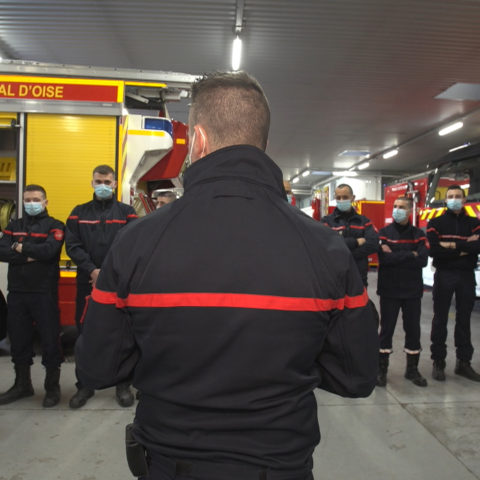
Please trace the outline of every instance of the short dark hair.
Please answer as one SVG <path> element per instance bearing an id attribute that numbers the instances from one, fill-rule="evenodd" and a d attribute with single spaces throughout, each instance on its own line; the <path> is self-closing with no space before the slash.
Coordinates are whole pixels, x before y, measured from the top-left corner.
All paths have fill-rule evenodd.
<path id="1" fill-rule="evenodd" d="M 412 198 L 404 196 L 398 196 L 396 200 L 401 200 L 407 202 L 408 208 L 410 210 L 414 209 L 413 208 L 413 202 Z"/>
<path id="2" fill-rule="evenodd" d="M 156 198 L 163 197 L 167 197 L 165 198 L 176 200 L 176 198 L 177 198 L 175 193 L 171 191 L 166 191 L 162 192 L 159 192 L 156 196 Z"/>
<path id="3" fill-rule="evenodd" d="M 112 174 L 115 179 L 115 173 L 113 169 L 113 168 L 108 165 L 104 164 L 105 165 L 100 165 L 94 168 L 92 175 L 92 176 L 96 173 L 98 173 L 102 175 L 107 175 Z"/>
<path id="4" fill-rule="evenodd" d="M 451 190 L 460 190 L 462 193 L 462 195 L 465 199 L 465 194 L 464 190 L 459 186 L 461 185 L 453 184 L 455 185 L 451 185 L 447 187 L 446 193 Z"/>
<path id="5" fill-rule="evenodd" d="M 24 192 L 31 191 L 38 191 L 42 192 L 43 195 L 46 200 L 47 196 L 46 191 L 42 186 L 35 184 L 30 184 L 26 186 L 25 185 Z"/>
<path id="6" fill-rule="evenodd" d="M 266 149 L 270 124 L 270 111 L 267 99 L 262 88 L 256 79 L 245 72 L 216 72 L 205 75 L 192 85 L 192 101 L 189 119 L 190 128 L 198 124 L 203 126 L 211 139 L 214 150 L 228 146 L 242 144 L 253 145 L 263 150 Z"/>
<path id="7" fill-rule="evenodd" d="M 347 188 L 348 188 L 349 191 L 352 196 L 354 195 L 353 192 L 353 191 L 350 185 L 346 184 L 340 184 L 335 187 L 335 191 L 336 189 Z"/>

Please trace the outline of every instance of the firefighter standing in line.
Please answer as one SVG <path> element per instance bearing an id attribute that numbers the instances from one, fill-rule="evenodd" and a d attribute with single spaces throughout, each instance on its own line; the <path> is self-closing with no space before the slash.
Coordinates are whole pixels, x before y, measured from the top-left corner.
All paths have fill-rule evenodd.
<path id="1" fill-rule="evenodd" d="M 442 215 L 431 220 L 427 227 L 427 235 L 430 245 L 430 254 L 433 258 L 433 266 L 436 268 L 432 295 L 434 313 L 431 332 L 431 357 L 433 361 L 432 377 L 438 381 L 445 381 L 447 325 L 451 301 L 454 293 L 456 310 L 454 341 L 456 349 L 456 360 L 455 373 L 470 380 L 480 382 L 480 375 L 470 366 L 474 350 L 471 340 L 470 319 L 475 300 L 475 271 L 480 251 L 480 219 L 466 215 L 464 205 L 466 200 L 464 190 L 458 185 L 450 185 L 446 192 L 446 210 Z"/>
<path id="2" fill-rule="evenodd" d="M 5 229 L 0 240 L 0 260 L 9 263 L 8 272 L 8 334 L 10 339 L 12 360 L 15 370 L 15 383 L 8 391 L 0 395 L 0 405 L 11 403 L 21 398 L 34 395 L 30 370 L 34 357 L 33 344 L 35 327 L 39 334 L 42 348 L 42 363 L 47 370 L 44 385 L 46 392 L 43 402 L 43 407 L 53 407 L 60 402 L 60 368 L 63 358 L 60 341 L 60 325 L 58 303 L 59 258 L 64 238 L 64 224 L 50 216 L 46 209 L 48 202 L 45 190 L 39 185 L 26 185 L 23 195 L 24 205 L 24 214 L 22 218 L 11 221 Z"/>
<path id="3" fill-rule="evenodd" d="M 170 191 L 166 191 L 164 192 L 159 192 L 156 197 L 156 209 L 158 209 L 176 200 L 177 198 L 174 192 Z"/>
<path id="4" fill-rule="evenodd" d="M 103 261 L 119 230 L 131 221 L 137 218 L 136 212 L 131 206 L 117 201 L 113 192 L 117 185 L 114 171 L 109 165 L 99 165 L 93 171 L 92 187 L 95 195 L 91 201 L 75 207 L 68 218 L 66 226 L 66 249 L 67 253 L 77 266 L 76 284 L 77 288 L 75 317 L 78 333 L 82 330 L 81 320 L 85 305 L 85 300 L 95 285 Z M 89 398 L 94 395 L 94 390 L 83 387 L 77 376 L 77 391 L 71 399 L 69 404 L 71 408 L 79 408 L 85 405 Z M 121 382 L 116 387 L 116 399 L 120 406 L 127 407 L 133 404 L 134 398 L 129 386 L 129 382 Z"/>
<path id="5" fill-rule="evenodd" d="M 334 211 L 329 215 L 323 217 L 320 221 L 343 237 L 345 243 L 351 252 L 355 260 L 363 282 L 366 287 L 368 283 L 368 255 L 377 252 L 379 239 L 376 229 L 372 222 L 366 217 L 357 213 L 352 205 L 355 199 L 352 188 L 346 184 L 339 184 L 335 190 L 335 197 L 337 205 Z"/>
<path id="6" fill-rule="evenodd" d="M 405 197 L 399 197 L 394 202 L 392 215 L 394 222 L 379 231 L 380 242 L 377 293 L 380 297 L 380 315 L 381 319 L 380 342 L 379 373 L 377 380 L 377 386 L 385 386 L 387 381 L 387 373 L 389 362 L 389 356 L 392 352 L 392 340 L 400 308 L 402 312 L 405 338 L 404 350 L 406 354 L 407 362 L 405 377 L 410 380 L 416 385 L 423 387 L 427 386 L 427 380 L 418 372 L 418 363 L 421 350 L 420 335 L 421 300 L 423 293 L 423 285 L 422 268 L 427 265 L 428 251 L 424 232 L 410 223 L 409 218 L 412 212 L 413 204 L 412 199 Z"/>
<path id="7" fill-rule="evenodd" d="M 244 72 L 211 74 L 193 84 L 189 128 L 191 166 L 185 171 L 183 197 L 123 229 L 107 256 L 86 313 L 84 328 L 76 346 L 80 379 L 94 388 L 103 388 L 134 375 L 136 388 L 141 391 L 132 437 L 147 449 L 149 466 L 134 464 L 136 475 L 147 474 L 148 480 L 164 478 L 189 479 L 312 479 L 312 452 L 320 439 L 314 390 L 319 387 L 344 396 L 368 396 L 375 386 L 378 362 L 378 334 L 366 293 L 351 254 L 336 234 L 288 204 L 279 167 L 265 154 L 270 116 L 268 103 L 258 82 Z M 140 448 L 135 458 L 144 462 L 146 456 Z M 129 439 L 127 452 L 136 447 Z"/>

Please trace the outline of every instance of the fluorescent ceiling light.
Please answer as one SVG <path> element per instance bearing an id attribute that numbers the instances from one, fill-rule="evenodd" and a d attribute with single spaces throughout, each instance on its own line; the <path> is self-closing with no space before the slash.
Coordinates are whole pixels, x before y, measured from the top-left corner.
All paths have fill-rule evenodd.
<path id="1" fill-rule="evenodd" d="M 367 150 L 345 150 L 337 155 L 340 157 L 344 156 L 351 157 L 368 157 L 371 153 Z"/>
<path id="2" fill-rule="evenodd" d="M 466 184 L 465 184 L 459 186 L 463 189 L 467 189 L 470 188 L 470 184 L 468 183 Z"/>
<path id="3" fill-rule="evenodd" d="M 449 149 L 449 153 L 458 150 L 468 147 L 470 144 L 470 142 L 467 142 L 463 144 L 453 148 Z"/>
<path id="4" fill-rule="evenodd" d="M 358 167 L 359 170 L 362 170 L 367 168 L 371 165 L 370 164 L 369 162 L 365 162 L 361 164 Z"/>
<path id="5" fill-rule="evenodd" d="M 232 53 L 232 69 L 235 71 L 239 70 L 240 65 L 241 61 L 242 47 L 242 42 L 241 38 L 237 35 L 233 42 Z"/>
<path id="6" fill-rule="evenodd" d="M 294 183 L 294 184 L 298 183 L 300 179 L 299 179 L 298 175 L 297 177 L 293 178 L 292 183 Z"/>
<path id="7" fill-rule="evenodd" d="M 398 153 L 398 149 L 394 149 L 387 152 L 383 155 L 383 158 L 386 159 L 396 156 Z"/>
<path id="8" fill-rule="evenodd" d="M 332 172 L 332 175 L 339 177 L 353 177 L 358 175 L 358 173 L 353 171 L 340 171 L 336 172 Z"/>
<path id="9" fill-rule="evenodd" d="M 302 174 L 302 177 L 308 177 L 306 176 L 310 175 L 310 171 L 309 170 L 305 170 Z"/>
<path id="10" fill-rule="evenodd" d="M 463 122 L 457 122 L 455 123 L 450 125 L 442 129 L 437 133 L 441 136 L 442 136 L 446 135 L 463 127 Z"/>

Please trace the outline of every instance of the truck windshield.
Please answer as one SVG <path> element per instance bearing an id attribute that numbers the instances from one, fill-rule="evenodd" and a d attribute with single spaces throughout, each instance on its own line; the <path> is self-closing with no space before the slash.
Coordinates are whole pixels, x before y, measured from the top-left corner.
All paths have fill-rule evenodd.
<path id="1" fill-rule="evenodd" d="M 448 163 L 438 168 L 435 174 L 429 189 L 427 202 L 428 206 L 433 207 L 443 206 L 447 188 L 451 185 L 458 185 L 464 190 L 467 197 L 467 202 L 476 202 L 480 201 L 480 155 L 475 157 Z"/>

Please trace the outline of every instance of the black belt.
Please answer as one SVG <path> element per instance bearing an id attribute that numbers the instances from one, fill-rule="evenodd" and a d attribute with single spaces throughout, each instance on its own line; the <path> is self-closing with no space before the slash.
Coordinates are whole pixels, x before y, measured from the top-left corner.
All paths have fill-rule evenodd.
<path id="1" fill-rule="evenodd" d="M 154 453 L 153 455 L 149 454 L 150 469 L 154 471 L 157 466 L 166 474 L 172 478 L 179 476 L 191 476 L 195 478 L 213 480 L 301 480 L 314 479 L 311 475 L 311 468 L 300 471 L 294 471 L 263 469 L 252 465 L 232 464 L 214 462 L 202 460 L 185 460 L 173 459 Z"/>

